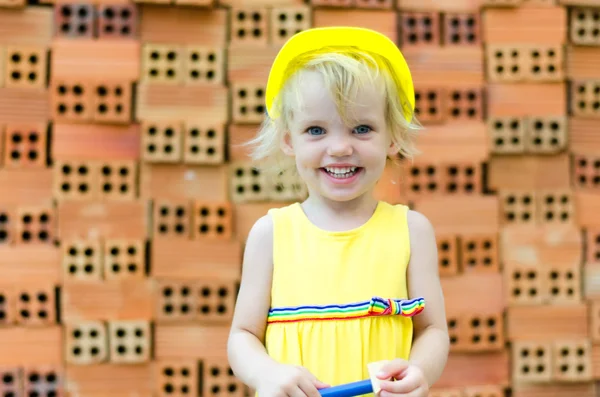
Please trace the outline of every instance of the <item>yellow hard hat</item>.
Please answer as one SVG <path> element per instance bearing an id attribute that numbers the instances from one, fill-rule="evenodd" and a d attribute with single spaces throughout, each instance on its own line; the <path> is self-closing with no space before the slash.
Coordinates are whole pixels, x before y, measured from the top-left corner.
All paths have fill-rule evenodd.
<path id="1" fill-rule="evenodd" d="M 350 47 L 378 54 L 389 61 L 396 80 L 400 85 L 409 102 L 411 111 L 404 116 L 410 123 L 415 102 L 413 81 L 410 70 L 404 57 L 395 43 L 386 36 L 374 30 L 356 27 L 341 27 L 331 27 L 313 28 L 302 31 L 292 36 L 282 47 L 276 57 L 270 71 L 266 88 L 266 107 L 268 115 L 273 118 L 277 116 L 272 108 L 274 99 L 284 84 L 285 73 L 289 63 L 296 57 L 301 54 L 321 49 L 325 47 Z"/>

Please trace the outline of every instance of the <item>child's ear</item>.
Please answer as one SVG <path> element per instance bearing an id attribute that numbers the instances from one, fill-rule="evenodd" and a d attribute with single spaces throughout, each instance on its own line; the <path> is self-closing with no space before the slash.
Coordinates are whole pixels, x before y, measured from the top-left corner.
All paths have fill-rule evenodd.
<path id="1" fill-rule="evenodd" d="M 294 156 L 294 151 L 292 143 L 291 136 L 289 132 L 285 133 L 281 141 L 281 148 L 284 153 L 285 154 L 289 156 Z"/>
<path id="2" fill-rule="evenodd" d="M 393 158 L 398 155 L 399 150 L 395 143 L 392 141 L 390 144 L 390 145 L 387 150 L 387 155 L 391 158 Z"/>

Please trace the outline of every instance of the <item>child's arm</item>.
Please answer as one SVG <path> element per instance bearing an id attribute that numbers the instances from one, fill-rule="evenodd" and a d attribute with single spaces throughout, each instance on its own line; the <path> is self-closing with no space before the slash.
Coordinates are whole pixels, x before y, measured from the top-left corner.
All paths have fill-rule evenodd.
<path id="1" fill-rule="evenodd" d="M 238 378 L 247 385 L 256 389 L 259 375 L 266 372 L 277 363 L 268 356 L 264 345 L 264 338 L 267 316 L 270 304 L 270 297 L 272 276 L 273 250 L 273 226 L 270 216 L 266 215 L 258 220 L 254 225 L 248 235 L 245 247 L 240 288 L 238 295 L 227 347 L 230 366 Z"/>
<path id="2" fill-rule="evenodd" d="M 266 215 L 257 221 L 248 235 L 244 255 L 241 282 L 227 346 L 229 364 L 237 377 L 245 384 L 257 391 L 261 392 L 263 397 L 279 396 L 310 397 L 320 397 L 318 389 L 329 386 L 320 381 L 304 367 L 293 365 L 284 365 L 271 358 L 267 353 L 264 344 L 267 317 L 270 306 L 273 263 L 273 224 L 270 216 Z"/>
<path id="3" fill-rule="evenodd" d="M 449 339 L 445 308 L 445 303 L 439 276 L 437 247 L 434 229 L 429 221 L 424 215 L 411 210 L 408 214 L 408 223 L 410 234 L 411 257 L 408 270 L 409 297 L 425 297 L 425 309 L 413 318 L 414 330 L 414 341 L 411 351 L 409 363 L 418 367 L 422 370 L 429 386 L 433 385 L 441 375 L 447 362 L 449 350 Z"/>
<path id="4" fill-rule="evenodd" d="M 420 213 L 413 211 L 409 211 L 408 220 L 411 254 L 407 272 L 408 280 L 409 298 L 421 297 L 425 298 L 425 309 L 413 318 L 414 332 L 414 340 L 408 362 L 401 359 L 392 360 L 385 365 L 377 375 L 379 379 L 383 380 L 380 384 L 381 390 L 380 397 L 387 397 L 398 395 L 408 395 L 416 397 L 428 397 L 429 389 L 440 377 L 445 367 L 449 351 L 449 339 L 445 311 L 445 304 L 439 277 L 437 247 L 434 230 L 428 219 Z M 388 377 L 394 377 L 397 381 L 387 381 Z"/>

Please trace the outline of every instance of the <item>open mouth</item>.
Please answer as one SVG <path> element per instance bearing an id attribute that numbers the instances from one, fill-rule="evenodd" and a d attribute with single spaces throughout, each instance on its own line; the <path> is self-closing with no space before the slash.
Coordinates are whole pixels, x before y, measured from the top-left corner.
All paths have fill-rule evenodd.
<path id="1" fill-rule="evenodd" d="M 362 167 L 337 167 L 333 168 L 329 167 L 325 167 L 321 169 L 330 176 L 336 179 L 344 179 L 351 178 L 362 170 Z"/>

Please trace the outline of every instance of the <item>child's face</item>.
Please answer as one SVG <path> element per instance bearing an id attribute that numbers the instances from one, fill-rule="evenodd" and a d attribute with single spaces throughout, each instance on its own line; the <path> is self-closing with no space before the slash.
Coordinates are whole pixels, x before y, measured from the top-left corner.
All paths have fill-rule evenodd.
<path id="1" fill-rule="evenodd" d="M 305 78 L 298 93 L 301 97 L 302 108 L 294 110 L 290 133 L 284 141 L 283 149 L 286 154 L 294 156 L 299 174 L 306 183 L 311 194 L 318 194 L 333 201 L 349 201 L 368 193 L 374 188 L 384 169 L 387 155 L 393 153 L 391 138 L 386 128 L 385 111 L 385 98 L 380 87 L 366 87 L 360 90 L 356 96 L 348 105 L 348 114 L 357 120 L 353 125 L 345 125 L 337 110 L 336 105 L 320 74 L 313 72 L 305 72 Z"/>

